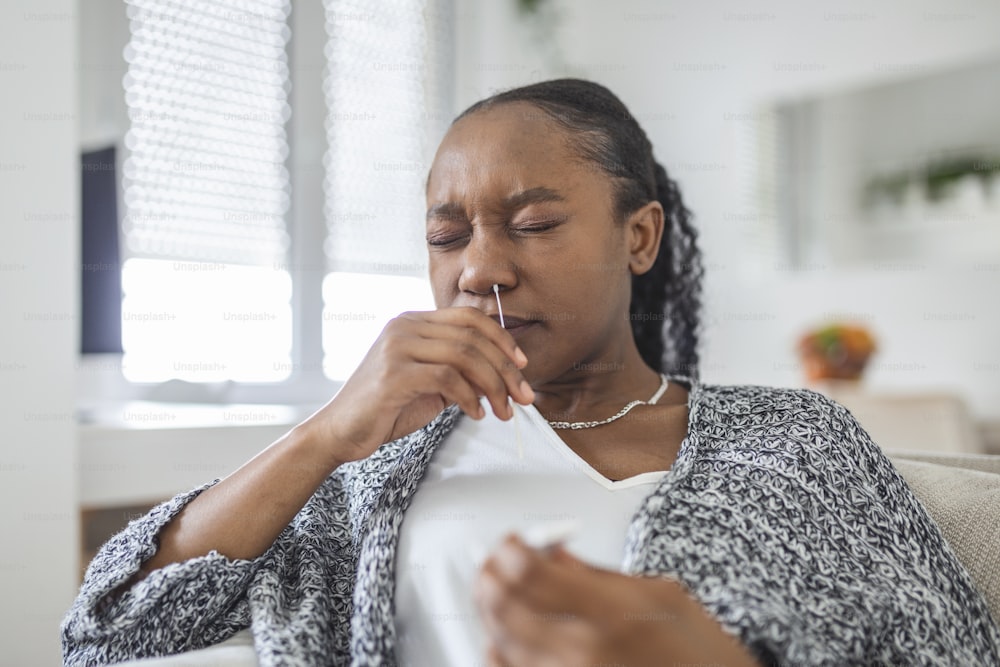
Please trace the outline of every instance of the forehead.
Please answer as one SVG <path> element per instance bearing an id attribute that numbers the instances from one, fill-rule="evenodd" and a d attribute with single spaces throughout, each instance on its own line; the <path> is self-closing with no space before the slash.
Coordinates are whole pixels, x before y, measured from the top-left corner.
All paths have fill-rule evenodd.
<path id="1" fill-rule="evenodd" d="M 460 184 L 465 186 L 494 184 L 505 180 L 511 186 L 524 186 L 543 177 L 549 181 L 570 178 L 582 168 L 582 161 L 574 152 L 570 135 L 539 108 L 526 103 L 509 103 L 476 112 L 457 121 L 450 129 L 442 141 L 432 166 L 428 181 L 428 199 L 446 195 L 450 189 Z"/>

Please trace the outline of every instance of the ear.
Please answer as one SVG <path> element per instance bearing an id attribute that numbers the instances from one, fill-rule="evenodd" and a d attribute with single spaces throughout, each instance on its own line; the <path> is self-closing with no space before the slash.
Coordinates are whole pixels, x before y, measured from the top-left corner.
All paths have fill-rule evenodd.
<path id="1" fill-rule="evenodd" d="M 626 237 L 629 250 L 629 268 L 633 275 L 642 275 L 651 269 L 657 257 L 664 228 L 664 212 L 661 203 L 654 200 L 633 212 L 626 221 Z"/>

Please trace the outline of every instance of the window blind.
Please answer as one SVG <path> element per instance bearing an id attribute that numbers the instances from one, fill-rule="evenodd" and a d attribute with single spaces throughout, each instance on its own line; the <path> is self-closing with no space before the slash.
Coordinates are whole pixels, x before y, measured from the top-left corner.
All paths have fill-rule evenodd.
<path id="1" fill-rule="evenodd" d="M 426 277 L 426 246 L 424 236 L 425 180 L 435 148 L 450 122 L 452 113 L 452 6 L 450 0 L 388 0 L 376 3 L 359 0 L 325 0 L 327 34 L 325 92 L 327 107 L 328 151 L 325 158 L 325 215 L 329 231 L 325 248 L 331 271 Z"/>
<path id="2" fill-rule="evenodd" d="M 285 164 L 289 151 L 285 125 L 290 114 L 287 99 L 290 88 L 287 56 L 289 0 L 126 0 L 131 38 L 123 54 L 129 66 L 123 83 L 130 128 L 124 139 L 128 154 L 123 171 L 125 214 L 122 224 L 125 263 L 122 268 L 122 372 L 134 382 L 160 382 L 176 378 L 192 382 L 274 382 L 290 376 L 292 343 L 291 278 L 287 270 L 290 241 L 285 218 L 290 202 L 290 179 Z"/>
<path id="3" fill-rule="evenodd" d="M 285 261 L 289 243 L 284 217 L 289 207 L 289 175 L 284 163 L 289 151 L 284 126 L 288 116 L 289 74 L 285 46 L 290 35 L 287 23 L 290 0 L 222 0 L 199 2 L 192 0 L 127 0 L 131 37 L 124 54 L 129 68 L 123 83 L 131 126 L 125 140 L 129 155 L 124 165 L 124 237 L 127 256 L 256 265 Z"/>

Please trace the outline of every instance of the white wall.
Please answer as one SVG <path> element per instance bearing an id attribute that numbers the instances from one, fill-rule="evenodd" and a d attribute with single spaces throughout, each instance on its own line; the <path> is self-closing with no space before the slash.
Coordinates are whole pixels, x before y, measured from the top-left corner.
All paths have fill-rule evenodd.
<path id="1" fill-rule="evenodd" d="M 78 342 L 78 194 L 76 4 L 73 0 L 9 0 L 0 4 L 0 84 L 4 101 L 0 108 L 0 281 L 3 311 L 0 333 L 0 433 L 0 535 L 4 546 L 0 555 L 0 644 L 5 665 L 51 665 L 60 662 L 58 624 L 75 595 L 79 548 L 75 479 L 74 369 Z"/>
<path id="2" fill-rule="evenodd" d="M 79 140 L 84 150 L 96 150 L 111 145 L 122 146 L 129 122 L 122 81 L 127 71 L 127 65 L 122 54 L 129 38 L 129 23 L 124 0 L 85 0 L 78 15 L 80 104 L 79 113 Z"/>
<path id="3" fill-rule="evenodd" d="M 567 73 L 597 80 L 616 92 L 645 126 L 660 159 L 681 184 L 687 202 L 696 215 L 707 263 L 707 332 L 702 371 L 706 381 L 798 385 L 802 382 L 792 347 L 800 331 L 826 316 L 845 313 L 867 321 L 883 344 L 867 379 L 872 387 L 906 391 L 951 388 L 961 393 L 979 418 L 1000 420 L 1000 352 L 995 343 L 1000 326 L 996 295 L 1000 290 L 1000 248 L 994 266 L 933 267 L 932 263 L 888 264 L 863 270 L 839 270 L 820 262 L 794 273 L 773 257 L 760 258 L 740 220 L 747 213 L 740 199 L 739 120 L 769 102 L 897 78 L 1000 55 L 1000 4 L 987 0 L 959 0 L 949 3 L 902 0 L 803 3 L 790 0 L 763 2 L 598 2 L 594 0 L 557 0 L 558 37 L 568 69 L 549 65 L 532 42 L 538 42 L 507 2 L 485 3 L 459 0 L 458 105 L 460 109 L 496 89 Z"/>

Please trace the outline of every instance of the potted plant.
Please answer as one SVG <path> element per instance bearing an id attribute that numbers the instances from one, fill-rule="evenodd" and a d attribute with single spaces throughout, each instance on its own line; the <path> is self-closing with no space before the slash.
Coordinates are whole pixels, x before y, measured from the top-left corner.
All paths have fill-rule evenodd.
<path id="1" fill-rule="evenodd" d="M 857 381 L 861 379 L 868 360 L 877 349 L 875 339 L 863 325 L 849 323 L 830 323 L 805 333 L 800 337 L 797 348 L 807 380 L 813 382 L 828 380 L 840 380 Z"/>

